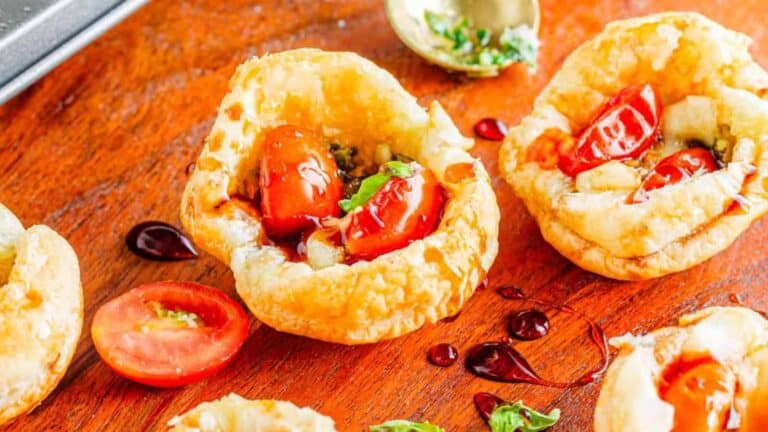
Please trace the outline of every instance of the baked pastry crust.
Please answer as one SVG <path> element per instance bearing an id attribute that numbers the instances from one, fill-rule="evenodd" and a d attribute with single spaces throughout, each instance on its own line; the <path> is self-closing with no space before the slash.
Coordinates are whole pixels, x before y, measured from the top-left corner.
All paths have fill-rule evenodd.
<path id="1" fill-rule="evenodd" d="M 740 392 L 733 407 L 738 411 L 745 409 L 739 399 L 759 396 L 760 386 L 765 384 L 765 376 L 768 372 L 768 362 L 761 364 L 752 361 L 763 356 L 768 344 L 768 322 L 758 313 L 743 307 L 712 307 L 681 317 L 678 326 L 658 329 L 645 336 L 628 335 L 612 339 L 611 344 L 617 346 L 620 351 L 609 368 L 602 385 L 594 416 L 595 432 L 635 432 L 648 431 L 669 432 L 673 429 L 674 407 L 660 398 L 658 388 L 664 371 L 679 361 L 693 362 L 702 358 L 711 358 L 735 371 L 739 379 Z M 739 412 L 742 426 L 740 431 L 749 432 L 764 430 L 750 427 L 761 412 Z M 761 385 L 755 378 L 760 375 L 764 378 Z"/>
<path id="2" fill-rule="evenodd" d="M 81 332 L 83 313 L 83 302 L 78 260 L 72 248 L 63 238 L 46 226 L 37 225 L 25 230 L 10 210 L 0 204 L 0 283 L 4 285 L 0 291 L 0 424 L 7 423 L 14 418 L 31 410 L 41 403 L 56 386 L 66 371 L 73 356 Z"/>
<path id="3" fill-rule="evenodd" d="M 236 394 L 232 393 L 215 401 L 202 403 L 188 412 L 174 418 L 169 422 L 170 432 L 249 432 L 253 431 L 266 432 L 336 432 L 332 418 L 320 414 L 309 408 L 300 408 L 290 402 L 271 400 L 247 400 Z"/>
<path id="4" fill-rule="evenodd" d="M 467 153 L 474 140 L 463 137 L 439 104 L 434 102 L 428 112 L 387 72 L 355 54 L 303 49 L 253 59 L 240 66 L 230 82 L 231 91 L 223 101 L 217 119 L 182 197 L 181 223 L 201 247 L 232 267 L 238 292 L 258 319 L 279 330 L 333 342 L 361 344 L 398 336 L 457 313 L 484 278 L 497 254 L 499 211 L 487 172 L 481 163 Z M 355 145 L 364 157 L 372 158 L 377 144 L 389 144 L 393 152 L 408 155 L 432 171 L 449 195 L 439 227 L 432 234 L 401 249 L 368 261 L 335 265 L 317 270 L 303 262 L 290 262 L 281 249 L 263 244 L 259 209 L 243 200 L 234 199 L 243 189 L 243 184 L 258 164 L 264 132 L 286 123 L 300 125 L 343 145 Z M 454 176 L 451 167 L 471 167 L 470 176 Z"/>
<path id="5" fill-rule="evenodd" d="M 768 102 L 760 98 L 768 87 L 768 74 L 749 57 L 749 37 L 728 30 L 700 15 L 691 13 L 669 13 L 615 22 L 607 26 L 604 32 L 574 51 L 535 102 L 533 112 L 508 134 L 500 153 L 500 170 L 537 221 L 544 238 L 566 257 L 583 268 L 612 278 L 630 280 L 653 278 L 689 268 L 711 257 L 728 246 L 756 219 L 768 210 L 765 179 L 768 169 Z M 626 196 L 639 185 L 639 178 L 619 176 L 621 163 L 613 162 L 571 178 L 557 169 L 546 169 L 528 160 L 527 153 L 539 136 L 548 129 L 556 129 L 572 135 L 588 125 L 594 112 L 607 100 L 629 85 L 649 83 L 657 90 L 665 107 L 681 101 L 692 95 L 702 95 L 715 102 L 718 124 L 728 126 L 736 139 L 732 159 L 725 168 L 649 192 L 648 202 L 627 205 Z M 608 190 L 579 190 L 587 176 L 596 176 L 596 170 L 614 170 L 600 174 L 623 186 Z M 740 194 L 749 205 L 747 212 L 727 212 Z"/>

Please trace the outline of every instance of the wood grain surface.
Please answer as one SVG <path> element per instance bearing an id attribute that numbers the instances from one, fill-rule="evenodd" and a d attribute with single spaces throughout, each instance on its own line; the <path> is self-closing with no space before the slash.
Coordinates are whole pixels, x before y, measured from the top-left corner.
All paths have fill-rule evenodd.
<path id="1" fill-rule="evenodd" d="M 498 143 L 479 141 L 473 151 L 490 170 L 502 210 L 501 252 L 490 274 L 490 288 L 475 294 L 456 321 L 429 326 L 407 336 L 374 345 L 349 347 L 324 343 L 279 333 L 256 323 L 241 352 L 226 369 L 205 381 L 174 390 L 155 390 L 124 380 L 110 371 L 95 353 L 89 333 L 94 311 L 106 301 L 139 284 L 166 279 L 201 281 L 235 295 L 230 270 L 209 256 L 182 263 L 155 263 L 135 257 L 124 245 L 123 236 L 136 222 L 158 218 L 178 225 L 178 204 L 186 180 L 185 167 L 196 158 L 236 65 L 252 56 L 299 47 L 357 51 L 393 73 L 423 104 L 439 99 L 466 135 L 472 136 L 472 124 L 484 116 L 497 116 L 512 125 L 528 112 L 535 97 L 573 48 L 600 31 L 611 20 L 666 10 L 696 10 L 754 38 L 753 53 L 762 64 L 768 64 L 768 3 L 764 0 L 624 0 L 542 1 L 542 48 L 538 73 L 530 76 L 522 67 L 513 67 L 497 78 L 473 81 L 449 74 L 420 60 L 399 41 L 388 25 L 381 1 L 335 1 L 155 0 L 0 109 L 0 199 L 27 224 L 47 223 L 68 239 L 79 255 L 86 301 L 84 329 L 74 361 L 59 388 L 32 413 L 17 420 L 7 430 L 135 431 L 164 430 L 167 420 L 201 402 L 235 392 L 247 397 L 287 399 L 333 416 L 340 431 L 360 431 L 368 425 L 394 418 L 427 419 L 451 431 L 486 431 L 472 403 L 472 394 L 485 390 L 542 409 L 561 407 L 564 416 L 554 431 L 589 431 L 600 383 L 569 390 L 489 382 L 472 376 L 459 364 L 443 370 L 426 362 L 427 348 L 438 342 L 453 342 L 463 354 L 471 345 L 505 335 L 504 317 L 525 305 L 501 300 L 493 290 L 502 284 L 517 285 L 530 295 L 571 305 L 599 322 L 610 335 L 647 331 L 703 306 L 729 304 L 729 294 L 739 293 L 750 306 L 767 310 L 768 220 L 758 221 L 726 251 L 689 271 L 655 280 L 633 283 L 613 282 L 576 268 L 542 240 L 537 226 L 497 171 Z M 550 336 L 517 346 L 544 377 L 562 380 L 576 377 L 599 362 L 598 351 L 588 341 L 585 324 L 569 315 L 553 312 Z"/>

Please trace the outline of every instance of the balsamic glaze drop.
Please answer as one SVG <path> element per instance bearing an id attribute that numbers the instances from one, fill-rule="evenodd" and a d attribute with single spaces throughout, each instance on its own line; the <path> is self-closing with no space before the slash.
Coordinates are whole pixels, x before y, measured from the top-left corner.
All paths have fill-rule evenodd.
<path id="1" fill-rule="evenodd" d="M 441 321 L 447 323 L 451 323 L 455 321 L 460 317 L 461 313 L 461 311 L 460 311 L 455 314 L 442 319 Z"/>
<path id="2" fill-rule="evenodd" d="M 196 258 L 198 254 L 191 241 L 178 229 L 166 223 L 158 221 L 147 221 L 138 224 L 129 231 L 125 238 L 127 247 L 135 254 L 146 259 L 162 261 L 174 261 L 192 259 Z"/>
<path id="3" fill-rule="evenodd" d="M 518 383 L 526 383 L 542 385 L 549 384 L 534 372 L 530 365 L 520 353 L 507 342 L 485 342 L 471 348 L 467 354 L 466 367 L 477 376 L 495 381 Z"/>
<path id="4" fill-rule="evenodd" d="M 458 360 L 458 351 L 453 345 L 442 343 L 431 347 L 428 353 L 429 361 L 436 366 L 445 367 L 453 365 Z"/>
<path id="5" fill-rule="evenodd" d="M 492 413 L 497 407 L 505 402 L 504 400 L 490 393 L 482 392 L 474 395 L 473 399 L 476 407 L 480 415 L 486 422 L 489 420 Z"/>
<path id="6" fill-rule="evenodd" d="M 503 286 L 499 288 L 498 287 L 497 292 L 502 298 L 510 300 L 520 300 L 525 299 L 525 295 L 521 289 L 513 286 Z"/>
<path id="7" fill-rule="evenodd" d="M 550 327 L 549 321 L 545 313 L 536 309 L 527 309 L 512 314 L 509 318 L 508 325 L 508 329 L 511 335 L 517 339 L 525 341 L 535 340 L 545 336 L 548 332 Z"/>
<path id="8" fill-rule="evenodd" d="M 488 285 L 489 281 L 487 276 L 480 282 L 481 283 L 477 286 L 476 291 L 482 291 L 486 289 Z"/>
<path id="9" fill-rule="evenodd" d="M 494 141 L 502 141 L 508 132 L 506 125 L 502 121 L 495 118 L 483 118 L 474 125 L 474 130 L 477 135 L 484 139 Z"/>
<path id="10" fill-rule="evenodd" d="M 585 374 L 575 381 L 564 383 L 551 381 L 544 379 L 538 375 L 527 361 L 512 345 L 512 340 L 488 342 L 477 345 L 469 350 L 465 363 L 466 367 L 477 376 L 496 381 L 516 383 L 526 383 L 561 388 L 568 388 L 585 385 L 593 382 L 606 371 L 609 361 L 609 355 L 607 339 L 603 329 L 596 323 L 584 315 L 568 306 L 551 304 L 540 300 L 526 298 L 519 289 L 512 287 L 503 287 L 496 291 L 503 297 L 509 299 L 521 299 L 540 305 L 553 308 L 573 314 L 587 321 L 589 325 L 589 335 L 591 340 L 600 350 L 602 361 L 599 366 Z"/>

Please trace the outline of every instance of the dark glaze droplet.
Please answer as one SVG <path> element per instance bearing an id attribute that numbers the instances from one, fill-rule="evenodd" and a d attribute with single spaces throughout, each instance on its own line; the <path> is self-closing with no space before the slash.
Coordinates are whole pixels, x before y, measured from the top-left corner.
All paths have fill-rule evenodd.
<path id="1" fill-rule="evenodd" d="M 436 366 L 445 367 L 453 365 L 458 360 L 458 351 L 453 345 L 442 343 L 434 346 L 429 349 L 428 356 L 429 361 Z"/>
<path id="2" fill-rule="evenodd" d="M 482 392 L 474 395 L 473 399 L 476 407 L 481 417 L 487 422 L 493 412 L 497 407 L 505 402 L 504 400 L 490 393 Z"/>
<path id="3" fill-rule="evenodd" d="M 460 311 L 455 314 L 445 318 L 441 320 L 446 323 L 451 323 L 455 321 L 460 317 L 461 313 L 461 311 Z"/>
<path id="4" fill-rule="evenodd" d="M 513 286 L 503 286 L 497 289 L 497 293 L 502 297 L 506 299 L 515 300 L 520 300 L 525 299 L 525 295 L 521 289 Z"/>
<path id="5" fill-rule="evenodd" d="M 544 385 L 549 384 L 536 373 L 522 355 L 507 342 L 486 342 L 475 346 L 468 351 L 465 365 L 475 375 L 494 381 L 517 383 L 526 383 Z"/>
<path id="6" fill-rule="evenodd" d="M 185 174 L 188 176 L 192 174 L 195 168 L 195 162 L 191 162 L 193 163 L 189 163 L 185 168 Z"/>
<path id="7" fill-rule="evenodd" d="M 486 289 L 488 285 L 489 281 L 487 276 L 486 276 L 477 287 L 476 290 L 477 291 L 482 291 Z"/>
<path id="8" fill-rule="evenodd" d="M 189 239 L 180 231 L 176 228 L 166 223 L 158 221 L 147 221 L 138 224 L 131 229 L 126 236 L 126 244 L 133 253 L 141 257 L 148 259 L 162 261 L 174 261 L 192 259 L 198 256 L 197 252 Z"/>
<path id="9" fill-rule="evenodd" d="M 474 130 L 477 135 L 484 139 L 494 141 L 502 141 L 508 132 L 506 125 L 500 120 L 493 118 L 485 118 L 475 123 Z"/>
<path id="10" fill-rule="evenodd" d="M 514 313 L 509 317 L 508 326 L 508 330 L 511 335 L 517 339 L 527 341 L 535 340 L 545 336 L 548 332 L 550 327 L 549 321 L 545 313 L 536 309 L 528 309 Z"/>
<path id="11" fill-rule="evenodd" d="M 506 299 L 522 300 L 563 311 L 578 316 L 589 324 L 589 338 L 600 350 L 601 364 L 575 381 L 567 383 L 549 381 L 540 377 L 520 353 L 512 347 L 510 340 L 499 342 L 488 342 L 477 345 L 469 350 L 465 363 L 466 367 L 473 373 L 481 377 L 496 381 L 509 382 L 519 382 L 561 388 L 568 388 L 585 385 L 593 382 L 606 372 L 609 362 L 609 351 L 607 338 L 603 329 L 598 324 L 581 313 L 566 305 L 558 305 L 536 299 L 526 298 L 521 289 L 510 286 L 498 288 L 499 295 Z"/>

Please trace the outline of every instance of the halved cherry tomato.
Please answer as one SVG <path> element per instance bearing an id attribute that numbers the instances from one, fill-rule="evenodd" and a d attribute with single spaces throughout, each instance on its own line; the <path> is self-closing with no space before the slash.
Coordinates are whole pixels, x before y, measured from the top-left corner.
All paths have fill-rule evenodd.
<path id="1" fill-rule="evenodd" d="M 248 335 L 249 319 L 242 307 L 235 301 L 219 290 L 196 283 L 170 281 L 148 284 L 135 288 L 101 306 L 96 313 L 92 324 L 91 333 L 95 348 L 106 364 L 121 376 L 146 385 L 158 387 L 174 387 L 194 382 L 212 374 L 224 367 L 237 353 Z"/>
<path id="2" fill-rule="evenodd" d="M 337 202 L 343 197 L 343 183 L 339 177 L 336 162 L 327 145 L 323 143 L 320 137 L 310 131 L 291 125 L 283 125 L 272 130 L 266 135 L 260 169 L 261 208 L 264 226 L 268 235 L 275 240 L 299 236 L 302 232 L 317 225 L 320 219 L 339 216 L 341 212 Z"/>
<path id="3" fill-rule="evenodd" d="M 431 171 L 423 169 L 409 178 L 392 177 L 384 185 L 361 209 L 351 212 L 349 225 L 344 233 L 345 245 L 351 259 L 371 259 L 391 251 L 399 249 L 415 241 L 423 238 L 435 230 L 439 223 L 445 198 L 442 188 Z"/>
<path id="4" fill-rule="evenodd" d="M 719 432 L 725 430 L 735 390 L 736 380 L 734 373 L 724 366 L 713 361 L 710 361 L 694 366 L 673 379 L 667 388 L 662 390 L 661 397 L 675 408 L 674 424 L 673 432 Z"/>
<path id="5" fill-rule="evenodd" d="M 579 135 L 577 143 L 573 150 L 559 157 L 558 166 L 564 173 L 572 177 L 612 160 L 638 159 L 650 148 L 657 136 L 661 123 L 662 108 L 660 99 L 653 88 L 648 84 L 644 85 L 627 87 L 601 107 L 594 119 Z"/>
<path id="6" fill-rule="evenodd" d="M 672 154 L 661 160 L 648 175 L 643 182 L 638 190 L 632 196 L 630 201 L 634 203 L 642 202 L 647 199 L 647 192 L 652 190 L 661 188 L 668 185 L 674 184 L 691 177 L 698 173 L 706 173 L 714 171 L 718 168 L 716 161 L 713 155 L 709 150 L 702 148 L 689 148 Z"/>

